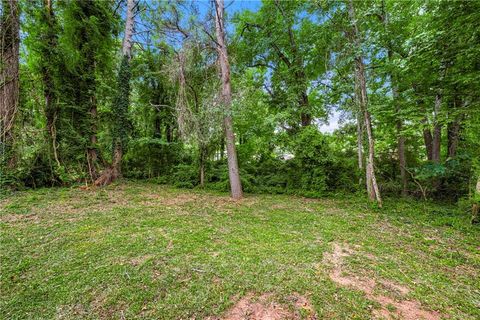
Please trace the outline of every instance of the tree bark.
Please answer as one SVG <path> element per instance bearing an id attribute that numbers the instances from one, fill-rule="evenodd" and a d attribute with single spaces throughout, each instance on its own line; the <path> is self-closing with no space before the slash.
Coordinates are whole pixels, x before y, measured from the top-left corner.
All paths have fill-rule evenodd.
<path id="1" fill-rule="evenodd" d="M 14 164 L 14 158 L 11 153 L 11 149 L 13 141 L 13 127 L 19 103 L 19 46 L 20 42 L 19 25 L 20 24 L 18 3 L 17 0 L 2 0 L 2 4 L 3 10 L 0 23 L 0 119 L 0 149 L 2 160 L 11 168 Z"/>
<path id="2" fill-rule="evenodd" d="M 366 180 L 368 194 L 370 199 L 377 202 L 380 207 L 382 206 L 382 201 L 375 174 L 374 167 L 374 140 L 373 136 L 370 112 L 368 110 L 368 104 L 366 82 L 365 67 L 362 55 L 359 53 L 361 49 L 361 41 L 355 14 L 354 1 L 350 0 L 348 4 L 349 14 L 353 29 L 352 32 L 353 43 L 356 49 L 355 60 L 355 73 L 359 88 L 359 93 L 358 97 L 360 109 L 363 114 L 368 143 L 368 155 L 366 167 Z"/>
<path id="3" fill-rule="evenodd" d="M 224 14 L 224 0 L 215 0 L 215 20 L 218 58 L 220 63 L 222 87 L 222 103 L 225 110 L 224 122 L 224 126 L 226 138 L 228 164 L 231 193 L 232 198 L 237 199 L 241 199 L 243 194 L 239 172 L 235 142 L 235 138 L 231 114 L 231 103 L 232 99 L 230 79 L 230 70 L 228 58 L 228 54 L 225 39 Z"/>

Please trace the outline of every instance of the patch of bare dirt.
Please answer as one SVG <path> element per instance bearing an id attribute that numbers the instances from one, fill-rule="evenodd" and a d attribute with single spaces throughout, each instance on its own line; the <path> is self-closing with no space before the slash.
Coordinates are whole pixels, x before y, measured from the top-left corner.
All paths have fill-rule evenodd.
<path id="1" fill-rule="evenodd" d="M 368 299 L 377 302 L 381 307 L 373 312 L 373 316 L 380 319 L 429 320 L 440 320 L 440 315 L 438 312 L 425 310 L 417 300 L 409 300 L 402 298 L 409 293 L 409 289 L 390 281 L 377 281 L 369 278 L 349 275 L 344 275 L 343 264 L 344 258 L 354 254 L 354 251 L 348 246 L 335 243 L 333 246 L 333 252 L 324 254 L 324 262 L 329 263 L 332 267 L 330 274 L 330 278 L 336 283 L 342 286 L 352 288 L 360 291 L 364 293 Z M 382 286 L 396 293 L 399 299 L 397 300 L 387 296 L 375 293 L 375 289 L 379 286 Z"/>
<path id="2" fill-rule="evenodd" d="M 147 254 L 148 255 L 139 256 L 131 259 L 130 262 L 133 266 L 137 266 L 142 265 L 147 261 L 153 257 L 153 255 Z"/>
<path id="3" fill-rule="evenodd" d="M 317 319 L 314 309 L 309 300 L 305 297 L 298 294 L 292 295 L 288 300 L 292 302 L 294 311 L 286 305 L 276 302 L 272 294 L 264 294 L 258 297 L 251 293 L 243 297 L 221 318 L 207 318 L 210 320 L 267 320 L 296 319 L 306 319 L 313 320 Z"/>
<path id="4" fill-rule="evenodd" d="M 37 214 L 33 213 L 29 214 L 8 214 L 1 216 L 0 217 L 0 221 L 8 223 L 13 223 L 21 221 L 39 221 L 39 218 Z"/>
<path id="5" fill-rule="evenodd" d="M 143 195 L 144 199 L 141 204 L 150 205 L 162 205 L 168 207 L 181 207 L 189 204 L 193 204 L 204 207 L 208 206 L 221 209 L 230 208 L 234 206 L 251 206 L 258 203 L 258 199 L 254 197 L 246 197 L 240 200 L 235 200 L 227 196 L 220 196 L 208 194 L 183 193 L 175 194 L 160 194 L 150 193 Z"/>

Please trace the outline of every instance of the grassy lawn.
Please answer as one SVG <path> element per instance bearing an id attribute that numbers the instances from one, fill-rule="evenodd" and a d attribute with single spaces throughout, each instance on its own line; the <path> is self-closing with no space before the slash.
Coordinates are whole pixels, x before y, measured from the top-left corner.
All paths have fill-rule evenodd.
<path id="1" fill-rule="evenodd" d="M 84 190 L 77 188 L 44 189 L 19 193 L 0 201 L 0 319 L 212 319 L 233 318 L 239 301 L 248 296 L 251 304 L 275 305 L 296 318 L 338 319 L 409 318 L 397 310 L 402 302 L 414 304 L 434 317 L 453 319 L 480 319 L 480 229 L 470 225 L 468 214 L 462 215 L 453 207 L 387 200 L 383 210 L 373 209 L 363 200 L 351 198 L 314 200 L 282 195 L 249 195 L 239 203 L 229 200 L 228 195 L 203 191 L 181 190 L 144 182 L 126 182 L 102 189 Z M 298 307 L 299 296 L 307 303 Z"/>

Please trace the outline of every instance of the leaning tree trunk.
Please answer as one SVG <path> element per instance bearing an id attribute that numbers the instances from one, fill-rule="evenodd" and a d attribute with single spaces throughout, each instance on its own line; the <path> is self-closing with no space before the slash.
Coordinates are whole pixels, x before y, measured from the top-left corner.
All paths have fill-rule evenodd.
<path id="1" fill-rule="evenodd" d="M 215 0 L 215 11 L 216 33 L 218 58 L 220 63 L 222 87 L 222 102 L 224 109 L 224 126 L 226 138 L 228 165 L 231 194 L 232 198 L 239 199 L 243 197 L 242 187 L 239 172 L 235 142 L 235 138 L 231 114 L 231 107 L 232 97 L 230 79 L 230 69 L 228 59 L 228 54 L 225 39 L 224 14 L 224 0 Z"/>
<path id="2" fill-rule="evenodd" d="M 19 10 L 17 0 L 2 0 L 2 5 L 3 9 L 0 24 L 0 135 L 0 151 L 3 163 L 11 167 L 14 165 L 14 158 L 11 153 L 11 149 L 13 141 L 13 127 L 19 102 L 19 45 L 20 41 L 19 30 Z"/>
<path id="3" fill-rule="evenodd" d="M 134 29 L 134 14 L 135 0 L 127 0 L 127 8 L 125 26 L 124 37 L 122 47 L 122 61 L 118 72 L 117 85 L 117 92 L 114 100 L 113 111 L 114 120 L 113 147 L 112 163 L 111 167 L 105 169 L 102 174 L 95 182 L 97 186 L 109 184 L 118 178 L 122 176 L 122 160 L 127 141 L 128 114 L 130 90 L 130 80 L 131 76 L 130 63 L 132 47 L 132 41 Z"/>
<path id="4" fill-rule="evenodd" d="M 355 15 L 355 10 L 353 0 L 349 0 L 349 13 L 353 29 L 352 32 L 353 43 L 356 51 L 355 58 L 355 69 L 356 81 L 358 81 L 359 91 L 358 97 L 360 109 L 363 114 L 368 143 L 368 154 L 366 166 L 366 181 L 368 194 L 370 199 L 377 202 L 380 207 L 382 206 L 382 201 L 375 174 L 374 167 L 374 140 L 373 136 L 370 112 L 368 110 L 368 104 L 366 82 L 365 67 L 362 55 L 359 53 L 361 49 L 361 42 L 358 28 Z"/>

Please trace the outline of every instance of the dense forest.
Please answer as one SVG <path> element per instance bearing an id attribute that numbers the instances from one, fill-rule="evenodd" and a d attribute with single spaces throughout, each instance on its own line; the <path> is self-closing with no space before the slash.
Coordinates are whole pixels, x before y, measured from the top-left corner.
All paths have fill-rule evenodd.
<path id="1" fill-rule="evenodd" d="M 332 194 L 363 193 L 381 208 L 383 197 L 409 197 L 424 200 L 455 202 L 478 217 L 480 196 L 480 1 L 392 1 L 384 0 L 348 1 L 290 1 L 266 0 L 261 2 L 105 0 L 1 0 L 0 61 L 0 114 L 1 142 L 0 185 L 5 192 L 20 189 L 72 185 L 105 186 L 118 179 L 145 179 L 186 188 L 206 188 L 230 192 L 238 200 L 244 193 L 283 193 L 314 197 Z M 329 122 L 331 130 L 324 129 Z"/>

